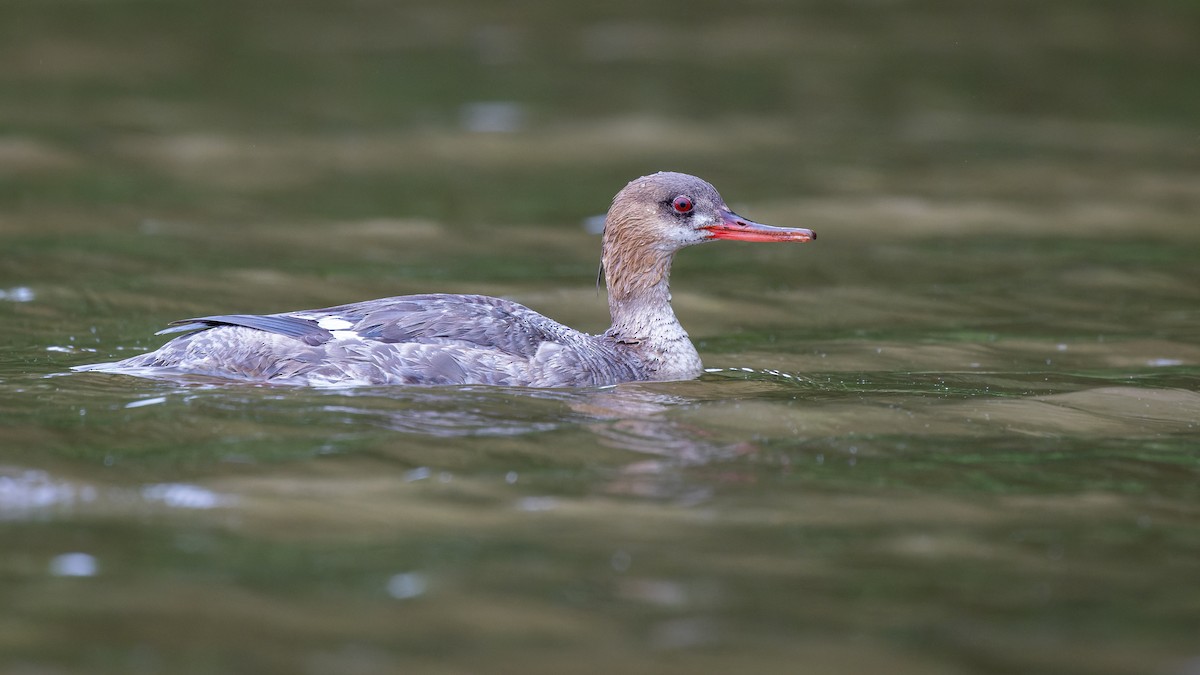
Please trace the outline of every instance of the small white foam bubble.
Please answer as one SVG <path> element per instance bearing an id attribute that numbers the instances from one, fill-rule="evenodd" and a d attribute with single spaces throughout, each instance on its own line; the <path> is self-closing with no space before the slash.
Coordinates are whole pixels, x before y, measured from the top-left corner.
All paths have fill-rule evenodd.
<path id="1" fill-rule="evenodd" d="M 90 577 L 95 576 L 98 570 L 98 566 L 96 558 L 90 554 L 79 552 L 60 554 L 51 560 L 49 566 L 49 573 L 54 576 L 67 577 Z"/>
<path id="2" fill-rule="evenodd" d="M 331 332 L 334 339 L 343 340 L 362 340 L 361 336 L 356 332 L 351 330 L 333 330 Z"/>
<path id="3" fill-rule="evenodd" d="M 390 596 L 396 599 L 411 599 L 422 595 L 428 590 L 428 582 L 424 574 L 409 572 L 392 575 L 387 582 L 387 591 Z"/>
<path id="4" fill-rule="evenodd" d="M 6 289 L 0 289 L 0 300 L 5 300 L 15 302 L 31 302 L 35 297 L 35 293 L 31 288 L 22 286 Z"/>
<path id="5" fill-rule="evenodd" d="M 198 509 L 202 510 L 215 508 L 230 502 L 231 498 L 198 486 L 186 484 L 167 483 L 150 485 L 143 487 L 141 493 L 143 498 L 149 501 L 161 502 L 168 507 L 188 509 Z"/>
<path id="6" fill-rule="evenodd" d="M 598 235 L 602 234 L 604 230 L 606 221 L 606 214 L 596 215 L 587 217 L 583 222 L 583 227 L 589 234 Z"/>
<path id="7" fill-rule="evenodd" d="M 16 470 L 0 469 L 0 521 L 26 517 L 35 511 L 57 506 L 71 505 L 76 499 L 76 489 L 72 484 L 55 479 L 47 472 L 36 470 Z"/>
<path id="8" fill-rule="evenodd" d="M 527 497 L 518 501 L 517 508 L 522 511 L 531 512 L 537 512 L 553 510 L 558 507 L 558 500 L 552 497 Z"/>
<path id="9" fill-rule="evenodd" d="M 413 482 L 428 479 L 432 475 L 432 471 L 427 467 L 419 467 L 409 471 L 404 474 L 404 480 L 407 482 Z"/>
<path id="10" fill-rule="evenodd" d="M 489 101 L 469 103 L 460 108 L 460 117 L 463 128 L 475 133 L 512 133 L 521 130 L 525 123 L 525 108 L 518 103 L 510 101 Z"/>

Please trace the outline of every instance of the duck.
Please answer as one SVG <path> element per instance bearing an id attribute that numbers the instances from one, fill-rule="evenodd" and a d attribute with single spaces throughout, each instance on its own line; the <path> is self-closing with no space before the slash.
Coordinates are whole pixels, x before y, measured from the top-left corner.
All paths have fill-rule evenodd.
<path id="1" fill-rule="evenodd" d="M 397 296 L 324 308 L 263 315 L 231 314 L 199 317 L 172 322 L 159 335 L 181 333 L 155 350 L 116 362 L 77 366 L 75 370 L 165 379 L 195 376 L 240 382 L 317 387 L 405 385 L 490 385 L 520 387 L 595 387 L 628 382 L 690 380 L 703 374 L 701 358 L 672 309 L 669 279 L 674 254 L 686 247 L 711 241 L 808 242 L 817 238 L 811 229 L 765 225 L 734 214 L 711 183 L 685 173 L 659 172 L 634 179 L 616 194 L 604 220 L 600 269 L 606 285 L 612 327 L 597 335 L 580 332 L 508 299 L 470 294 L 428 294 Z"/>

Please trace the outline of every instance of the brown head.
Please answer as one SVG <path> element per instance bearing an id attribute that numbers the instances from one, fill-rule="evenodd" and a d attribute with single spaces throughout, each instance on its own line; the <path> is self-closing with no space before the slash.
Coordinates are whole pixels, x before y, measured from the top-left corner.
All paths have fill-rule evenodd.
<path id="1" fill-rule="evenodd" d="M 732 212 L 712 185 L 697 177 L 682 173 L 660 172 L 633 180 L 616 195 L 607 215 L 603 238 L 602 265 L 608 279 L 610 301 L 627 298 L 643 289 L 656 286 L 667 279 L 673 254 L 683 247 L 718 239 L 764 242 L 809 241 L 817 237 L 808 229 L 771 227 L 745 219 Z"/>

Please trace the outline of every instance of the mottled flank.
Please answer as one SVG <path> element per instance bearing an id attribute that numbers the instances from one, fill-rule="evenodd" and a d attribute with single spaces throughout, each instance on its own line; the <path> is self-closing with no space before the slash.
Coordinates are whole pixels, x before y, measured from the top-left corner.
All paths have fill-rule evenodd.
<path id="1" fill-rule="evenodd" d="M 702 372 L 699 356 L 671 310 L 668 283 L 671 261 L 679 248 L 717 238 L 759 241 L 807 241 L 815 237 L 809 230 L 774 228 L 742 219 L 731 212 L 712 186 L 696 177 L 674 173 L 659 173 L 634 180 L 616 196 L 607 216 L 602 257 L 607 274 L 612 328 L 597 337 L 576 331 L 512 301 L 483 296 L 435 294 L 394 297 L 328 308 L 267 315 L 220 315 L 178 321 L 162 333 L 185 332 L 156 351 L 114 363 L 80 366 L 76 370 L 156 377 L 190 374 L 256 382 L 317 386 L 410 384 L 480 384 L 541 387 L 606 385 L 629 381 L 692 379 Z"/>
<path id="2" fill-rule="evenodd" d="M 517 303 L 478 295 L 418 295 L 382 299 L 325 309 L 273 315 L 208 317 L 186 321 L 184 327 L 198 330 L 169 342 L 157 351 L 112 364 L 86 366 L 82 369 L 145 375 L 170 371 L 282 384 L 325 385 L 358 384 L 459 384 L 468 383 L 523 386 L 584 386 L 639 379 L 638 357 L 614 338 L 590 336 L 553 321 Z M 347 329 L 330 331 L 320 325 L 343 321 Z"/>

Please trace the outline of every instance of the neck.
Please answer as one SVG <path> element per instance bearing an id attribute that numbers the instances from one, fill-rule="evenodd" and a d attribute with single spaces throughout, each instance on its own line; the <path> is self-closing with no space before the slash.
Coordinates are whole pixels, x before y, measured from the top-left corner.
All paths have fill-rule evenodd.
<path id="1" fill-rule="evenodd" d="M 686 333 L 678 321 L 670 305 L 669 274 L 674 251 L 645 246 L 631 249 L 615 247 L 605 241 L 603 261 L 608 287 L 608 300 L 613 326 L 606 332 L 607 336 L 634 347 L 656 379 L 688 379 L 698 376 L 701 371 L 700 360 Z"/>
<path id="2" fill-rule="evenodd" d="M 682 332 L 670 304 L 669 276 L 671 263 L 671 255 L 653 255 L 660 252 L 651 251 L 646 255 L 632 257 L 604 256 L 604 266 L 608 289 L 608 301 L 612 323 L 609 333 L 629 341 L 647 342 L 666 328 Z"/>

